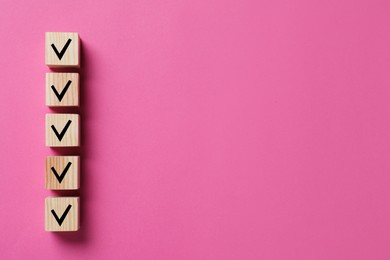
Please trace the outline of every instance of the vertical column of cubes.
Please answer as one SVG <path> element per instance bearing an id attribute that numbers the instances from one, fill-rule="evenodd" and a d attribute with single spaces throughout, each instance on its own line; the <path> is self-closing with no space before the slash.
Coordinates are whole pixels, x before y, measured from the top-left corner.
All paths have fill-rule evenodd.
<path id="1" fill-rule="evenodd" d="M 80 68 L 80 41 L 78 33 L 70 32 L 47 32 L 45 36 L 45 60 L 48 67 L 57 69 L 66 68 Z M 45 163 L 45 188 L 49 190 L 77 190 L 80 186 L 80 156 L 47 156 Z M 49 107 L 79 107 L 79 95 L 80 81 L 78 72 L 50 72 L 46 74 L 46 105 Z M 79 197 L 47 197 L 45 201 L 45 231 L 77 231 L 79 228 Z M 46 146 L 51 147 L 80 147 L 80 115 L 72 113 L 50 113 L 46 115 L 45 123 L 46 125 Z"/>

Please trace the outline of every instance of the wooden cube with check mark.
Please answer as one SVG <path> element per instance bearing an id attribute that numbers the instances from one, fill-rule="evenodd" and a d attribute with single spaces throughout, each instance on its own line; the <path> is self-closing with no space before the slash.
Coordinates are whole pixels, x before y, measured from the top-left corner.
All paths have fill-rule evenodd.
<path id="1" fill-rule="evenodd" d="M 72 107 L 79 106 L 79 73 L 55 73 L 46 73 L 46 105 L 50 107 Z"/>
<path id="2" fill-rule="evenodd" d="M 79 114 L 46 114 L 46 146 L 51 147 L 75 147 L 80 146 Z"/>
<path id="3" fill-rule="evenodd" d="M 46 32 L 45 39 L 45 59 L 46 65 L 52 68 L 77 67 L 76 68 L 80 67 L 80 39 L 78 33 L 74 32 Z"/>
<path id="4" fill-rule="evenodd" d="M 79 228 L 79 218 L 80 212 L 79 201 L 79 197 L 47 197 L 45 200 L 45 231 L 77 231 Z"/>
<path id="5" fill-rule="evenodd" d="M 45 171 L 45 188 L 49 190 L 74 190 L 79 189 L 80 185 L 80 180 L 79 176 L 80 170 L 80 156 L 46 156 Z"/>

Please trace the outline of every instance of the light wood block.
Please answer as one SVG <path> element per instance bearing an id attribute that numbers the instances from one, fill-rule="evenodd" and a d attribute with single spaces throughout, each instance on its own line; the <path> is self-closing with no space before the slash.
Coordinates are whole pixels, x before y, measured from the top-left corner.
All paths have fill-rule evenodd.
<path id="1" fill-rule="evenodd" d="M 50 107 L 68 107 L 79 106 L 79 73 L 46 73 L 46 105 Z"/>
<path id="2" fill-rule="evenodd" d="M 80 185 L 79 179 L 80 167 L 80 156 L 47 156 L 46 159 L 46 167 L 45 184 L 45 188 L 49 190 L 74 190 L 79 189 Z"/>
<path id="3" fill-rule="evenodd" d="M 78 33 L 72 32 L 46 32 L 45 39 L 45 57 L 46 65 L 52 68 L 75 67 L 80 67 L 80 39 Z"/>
<path id="4" fill-rule="evenodd" d="M 79 114 L 46 114 L 46 146 L 51 147 L 76 147 L 80 145 L 79 117 Z"/>
<path id="5" fill-rule="evenodd" d="M 79 222 L 80 212 L 79 201 L 79 197 L 47 197 L 45 200 L 45 231 L 75 231 L 79 230 Z"/>

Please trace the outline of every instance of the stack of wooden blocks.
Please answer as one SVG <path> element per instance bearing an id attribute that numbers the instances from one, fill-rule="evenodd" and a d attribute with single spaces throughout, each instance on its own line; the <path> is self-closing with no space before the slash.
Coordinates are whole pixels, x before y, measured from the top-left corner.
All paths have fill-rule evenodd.
<path id="1" fill-rule="evenodd" d="M 45 42 L 45 55 L 46 65 L 51 68 L 55 68 L 56 72 L 52 72 L 46 73 L 46 105 L 50 107 L 79 107 L 79 89 L 80 81 L 78 72 L 57 72 L 58 70 L 66 68 L 80 68 L 80 41 L 78 33 L 62 32 L 47 32 Z M 80 156 L 46 156 L 45 179 L 45 187 L 49 190 L 78 190 L 80 186 Z M 45 231 L 77 231 L 79 227 L 80 212 L 79 197 L 47 197 L 45 201 Z M 80 147 L 80 119 L 79 114 L 69 113 L 51 113 L 46 115 L 46 146 L 51 147 Z"/>

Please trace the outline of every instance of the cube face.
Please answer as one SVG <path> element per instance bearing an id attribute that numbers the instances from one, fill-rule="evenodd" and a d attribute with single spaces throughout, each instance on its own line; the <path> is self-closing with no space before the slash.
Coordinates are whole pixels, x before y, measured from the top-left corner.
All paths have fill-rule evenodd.
<path id="1" fill-rule="evenodd" d="M 80 156 L 46 156 L 46 161 L 45 188 L 51 190 L 74 190 L 79 189 L 80 185 L 79 181 L 80 163 Z"/>
<path id="2" fill-rule="evenodd" d="M 46 105 L 50 107 L 66 107 L 79 106 L 79 73 L 46 73 Z"/>
<path id="3" fill-rule="evenodd" d="M 79 220 L 80 210 L 79 203 L 79 197 L 47 197 L 45 200 L 45 231 L 77 231 L 79 228 Z"/>
<path id="4" fill-rule="evenodd" d="M 51 147 L 76 147 L 80 145 L 79 116 L 78 114 L 46 114 L 46 146 Z"/>
<path id="5" fill-rule="evenodd" d="M 75 67 L 80 67 L 80 41 L 78 33 L 72 32 L 46 32 L 45 39 L 45 55 L 46 65 L 52 68 Z"/>

